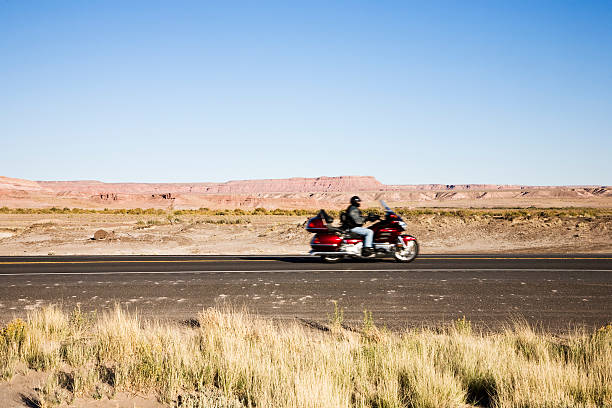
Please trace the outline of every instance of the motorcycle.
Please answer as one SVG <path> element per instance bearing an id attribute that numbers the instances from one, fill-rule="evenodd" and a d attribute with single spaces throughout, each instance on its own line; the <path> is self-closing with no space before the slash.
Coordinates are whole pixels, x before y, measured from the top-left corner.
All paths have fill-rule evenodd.
<path id="1" fill-rule="evenodd" d="M 351 232 L 346 223 L 346 217 L 344 213 L 340 213 L 341 227 L 332 226 L 334 219 L 322 210 L 314 217 L 309 219 L 306 223 L 306 230 L 315 234 L 310 243 L 311 247 L 310 255 L 320 256 L 323 261 L 330 262 L 337 262 L 346 257 L 358 259 L 367 259 L 392 256 L 397 262 L 410 262 L 417 257 L 419 249 L 416 238 L 404 233 L 407 226 L 400 216 L 387 206 L 385 202 L 381 200 L 381 204 L 385 210 L 384 218 L 372 214 L 368 215 L 366 221 L 379 221 L 369 227 L 374 232 L 373 253 L 366 255 L 362 254 L 364 236 Z"/>

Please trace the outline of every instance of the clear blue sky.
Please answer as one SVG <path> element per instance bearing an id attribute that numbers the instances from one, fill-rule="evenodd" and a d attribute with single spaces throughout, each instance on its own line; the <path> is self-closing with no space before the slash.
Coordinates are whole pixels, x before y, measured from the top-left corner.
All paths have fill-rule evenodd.
<path id="1" fill-rule="evenodd" d="M 612 184 L 612 1 L 396 1 L 219 2 L 185 1 L 36 1 L 0 0 L 0 175 L 40 180 L 98 179 L 104 181 L 222 181 L 240 179 L 358 175 L 371 175 L 389 184 L 440 183 Z"/>

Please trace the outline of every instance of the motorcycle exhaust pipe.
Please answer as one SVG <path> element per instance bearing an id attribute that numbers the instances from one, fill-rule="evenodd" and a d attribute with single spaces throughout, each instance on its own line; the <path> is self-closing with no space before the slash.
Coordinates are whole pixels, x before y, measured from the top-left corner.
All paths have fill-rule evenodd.
<path id="1" fill-rule="evenodd" d="M 312 252 L 311 250 L 310 255 L 316 256 L 327 255 L 333 255 L 331 256 L 340 255 L 357 255 L 357 254 L 349 252 Z"/>

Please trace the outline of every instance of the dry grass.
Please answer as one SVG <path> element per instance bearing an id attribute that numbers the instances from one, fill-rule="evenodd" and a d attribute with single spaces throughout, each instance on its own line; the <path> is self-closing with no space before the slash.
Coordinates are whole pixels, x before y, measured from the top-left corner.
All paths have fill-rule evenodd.
<path id="1" fill-rule="evenodd" d="M 150 208 L 144 209 L 140 208 L 118 209 L 104 209 L 64 208 L 53 207 L 47 208 L 10 208 L 5 206 L 0 208 L 0 214 L 95 214 L 118 215 L 145 215 L 166 216 L 171 217 L 176 216 L 193 215 L 216 216 L 236 216 L 259 215 L 300 216 L 311 216 L 317 214 L 319 210 L 291 209 L 274 209 L 256 208 L 251 210 L 233 209 L 227 209 L 215 210 L 207 208 L 175 210 L 169 210 Z"/>
<path id="2" fill-rule="evenodd" d="M 489 334 L 474 333 L 469 322 L 462 318 L 449 328 L 423 329 L 393 333 L 377 328 L 366 311 L 362 329 L 351 331 L 343 330 L 341 311 L 335 310 L 327 331 L 320 331 L 295 323 L 282 325 L 238 311 L 204 310 L 191 327 L 144 321 L 120 308 L 100 316 L 83 315 L 78 308 L 69 315 L 51 307 L 30 313 L 26 321 L 14 320 L 0 334 L 0 376 L 8 380 L 24 362 L 30 369 L 50 372 L 48 380 L 40 389 L 36 404 L 45 407 L 71 401 L 78 396 L 97 398 L 112 397 L 116 391 L 154 392 L 160 401 L 178 407 L 452 407 L 470 405 L 505 407 L 603 407 L 612 405 L 612 326 L 606 326 L 592 333 L 574 331 L 563 338 L 537 332 L 524 323 L 517 323 L 502 332 Z"/>
<path id="3" fill-rule="evenodd" d="M 612 208 L 588 208 L 584 207 L 550 208 L 479 208 L 459 209 L 447 207 L 415 208 L 401 208 L 395 208 L 396 212 L 405 217 L 415 217 L 423 215 L 432 215 L 465 219 L 474 219 L 489 218 L 510 220 L 521 219 L 587 218 L 592 219 L 612 216 Z M 0 207 L 0 214 L 101 214 L 124 215 L 149 215 L 164 216 L 169 220 L 181 216 L 249 216 L 266 215 L 289 216 L 315 216 L 319 210 L 293 209 L 274 209 L 256 208 L 251 210 L 235 209 L 212 210 L 207 208 L 175 210 L 167 210 L 150 208 L 146 209 L 137 208 L 125 209 L 93 209 L 71 208 L 16 208 Z M 364 209 L 364 211 L 383 215 L 384 211 L 379 207 Z M 339 210 L 326 210 L 331 216 L 338 218 Z"/>

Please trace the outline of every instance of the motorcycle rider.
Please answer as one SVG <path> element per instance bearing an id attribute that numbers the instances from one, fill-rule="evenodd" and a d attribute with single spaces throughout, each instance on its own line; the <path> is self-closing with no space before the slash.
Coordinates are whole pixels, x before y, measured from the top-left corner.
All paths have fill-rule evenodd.
<path id="1" fill-rule="evenodd" d="M 364 242 L 364 246 L 362 250 L 362 256 L 370 256 L 373 252 L 373 238 L 374 232 L 370 229 L 363 227 L 364 222 L 370 220 L 371 216 L 364 217 L 360 209 L 361 199 L 357 196 L 353 196 L 350 200 L 350 205 L 346 211 L 346 221 L 350 231 L 356 233 L 365 237 Z"/>

